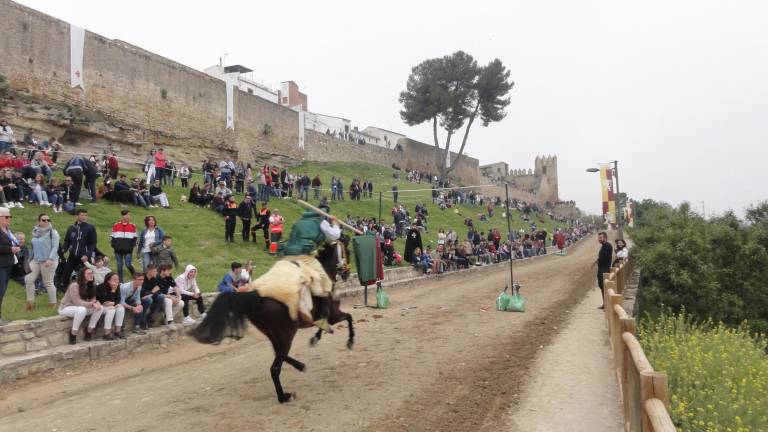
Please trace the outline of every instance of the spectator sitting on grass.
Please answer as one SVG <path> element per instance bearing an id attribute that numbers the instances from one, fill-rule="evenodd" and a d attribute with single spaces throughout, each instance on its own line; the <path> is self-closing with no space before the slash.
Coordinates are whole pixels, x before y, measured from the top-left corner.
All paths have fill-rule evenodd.
<path id="1" fill-rule="evenodd" d="M 220 293 L 229 293 L 236 292 L 238 287 L 238 281 L 240 278 L 242 268 L 242 264 L 238 262 L 232 262 L 230 268 L 231 266 L 231 271 L 226 273 L 219 284 L 218 289 Z"/>
<path id="2" fill-rule="evenodd" d="M 151 197 L 153 203 L 159 203 L 163 208 L 170 209 L 169 201 L 166 194 L 162 190 L 160 179 L 155 179 L 152 185 L 149 189 L 149 193 Z"/>
<path id="3" fill-rule="evenodd" d="M 154 263 L 159 267 L 165 266 L 178 268 L 179 262 L 172 246 L 172 237 L 166 234 L 162 239 L 161 244 L 152 246 L 151 250 L 154 255 Z"/>

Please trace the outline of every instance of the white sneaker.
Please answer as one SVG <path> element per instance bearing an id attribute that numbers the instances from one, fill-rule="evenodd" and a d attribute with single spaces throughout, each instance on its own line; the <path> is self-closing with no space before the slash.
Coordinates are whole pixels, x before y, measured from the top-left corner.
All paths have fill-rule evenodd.
<path id="1" fill-rule="evenodd" d="M 203 321 L 207 316 L 207 313 L 205 312 L 203 313 L 202 313 L 198 319 L 199 321 Z"/>
<path id="2" fill-rule="evenodd" d="M 193 325 L 194 325 L 196 321 L 190 316 L 185 316 L 182 322 L 182 324 L 186 326 Z"/>
<path id="3" fill-rule="evenodd" d="M 16 205 L 17 208 L 19 208 L 23 209 L 24 207 L 21 202 L 17 202 Z"/>

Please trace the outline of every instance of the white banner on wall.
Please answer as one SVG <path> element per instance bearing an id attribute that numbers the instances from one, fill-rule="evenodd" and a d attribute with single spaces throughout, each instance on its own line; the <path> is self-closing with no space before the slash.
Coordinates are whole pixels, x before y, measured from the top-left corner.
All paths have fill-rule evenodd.
<path id="1" fill-rule="evenodd" d="M 305 113 L 304 111 L 300 111 L 298 112 L 299 134 L 299 141 L 298 145 L 300 149 L 304 149 L 305 137 Z"/>
<path id="2" fill-rule="evenodd" d="M 449 150 L 447 153 L 446 151 L 446 155 L 445 166 L 446 168 L 450 168 L 451 164 L 451 155 Z"/>
<path id="3" fill-rule="evenodd" d="M 226 125 L 227 129 L 231 129 L 234 130 L 234 110 L 233 103 L 234 87 L 234 83 L 230 80 L 225 80 L 226 86 Z"/>
<path id="4" fill-rule="evenodd" d="M 85 31 L 83 28 L 70 24 L 70 59 L 71 63 L 70 67 L 71 77 L 70 79 L 72 88 L 80 86 L 84 91 L 83 70 L 84 44 L 85 35 Z"/>

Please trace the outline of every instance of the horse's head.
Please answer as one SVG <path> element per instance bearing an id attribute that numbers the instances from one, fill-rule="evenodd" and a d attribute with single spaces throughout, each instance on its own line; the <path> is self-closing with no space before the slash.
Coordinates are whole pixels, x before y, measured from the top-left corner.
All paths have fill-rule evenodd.
<path id="1" fill-rule="evenodd" d="M 342 234 L 338 241 L 333 245 L 327 244 L 318 251 L 318 259 L 326 273 L 332 281 L 336 281 L 339 275 L 344 282 L 348 279 L 350 273 L 349 264 L 349 256 L 348 246 L 350 239 L 347 235 Z M 337 251 L 341 253 L 341 257 Z"/>

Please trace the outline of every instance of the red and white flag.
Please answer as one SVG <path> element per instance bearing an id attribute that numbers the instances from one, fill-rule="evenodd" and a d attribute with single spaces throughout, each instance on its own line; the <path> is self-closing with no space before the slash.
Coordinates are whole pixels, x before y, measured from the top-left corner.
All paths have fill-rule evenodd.
<path id="1" fill-rule="evenodd" d="M 72 24 L 70 24 L 70 56 L 71 66 L 70 64 L 71 73 L 70 84 L 72 88 L 80 86 L 79 87 L 84 90 L 83 67 L 84 50 L 85 30 L 82 28 Z"/>

